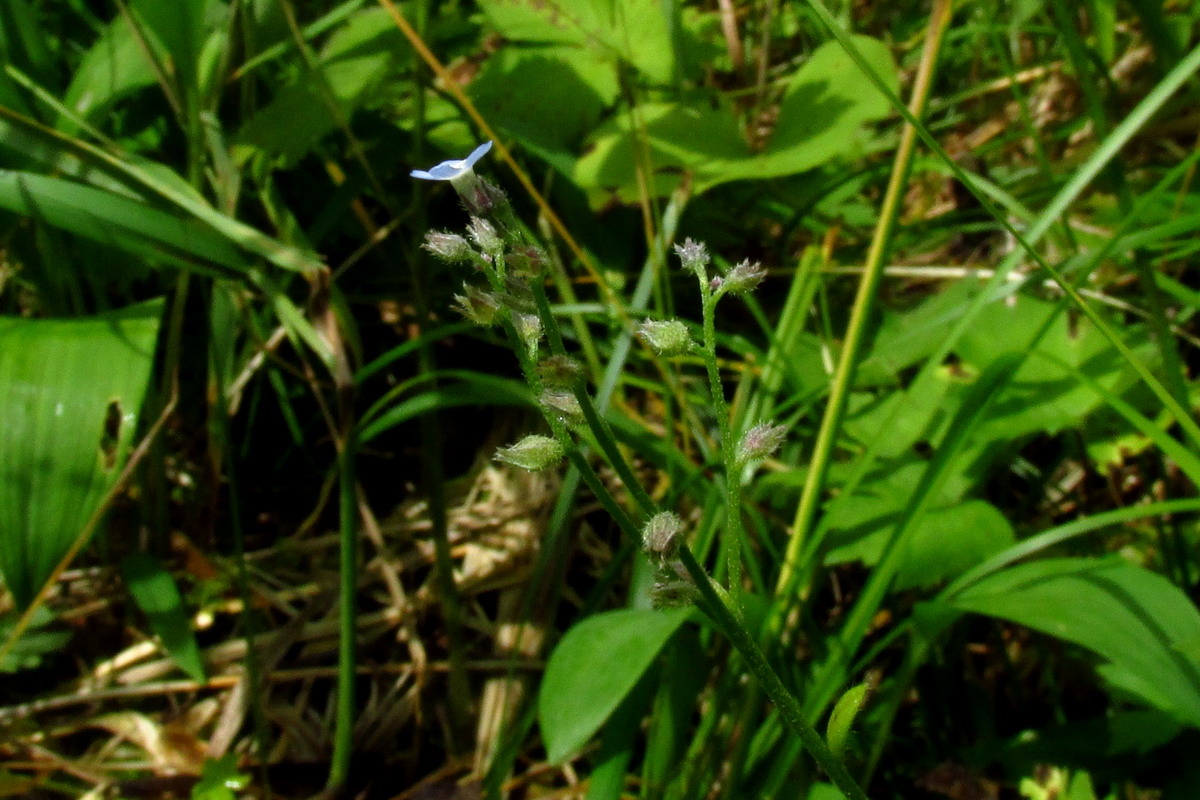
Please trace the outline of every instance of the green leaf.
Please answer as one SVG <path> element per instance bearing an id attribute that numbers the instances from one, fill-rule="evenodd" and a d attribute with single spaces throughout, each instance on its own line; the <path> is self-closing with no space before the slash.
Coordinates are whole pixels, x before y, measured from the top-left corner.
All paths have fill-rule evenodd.
<path id="1" fill-rule="evenodd" d="M 955 577 L 975 564 L 1002 551 L 1014 543 L 1015 535 L 1010 524 L 1000 511 L 986 501 L 960 497 L 967 487 L 960 469 L 951 466 L 951 476 L 929 510 L 916 520 L 900 559 L 895 590 L 930 586 Z M 925 462 L 893 462 L 888 464 L 876 480 L 865 482 L 848 501 L 833 504 L 829 512 L 829 549 L 824 562 L 830 565 L 859 561 L 870 567 L 879 561 L 890 534 L 913 494 L 926 467 Z"/>
<path id="2" fill-rule="evenodd" d="M 721 98 L 707 98 L 698 102 L 650 102 L 639 105 L 638 116 L 644 129 L 650 159 L 656 170 L 653 190 L 662 195 L 674 190 L 680 169 L 690 172 L 697 193 L 729 181 L 781 177 L 798 173 L 851 153 L 863 123 L 886 116 L 890 109 L 877 90 L 873 89 L 838 45 L 833 43 L 821 46 L 793 77 L 781 108 L 779 123 L 764 152 L 755 153 L 746 141 L 732 104 Z M 623 200 L 632 201 L 638 193 L 631 115 L 621 113 L 599 127 L 592 135 L 587 153 L 568 169 L 568 175 L 579 187 L 614 192 Z M 874 39 L 858 37 L 858 43 L 876 68 L 894 84 L 896 71 L 886 46 Z"/>
<path id="3" fill-rule="evenodd" d="M 652 82 L 664 84 L 672 81 L 675 62 L 674 44 L 664 5 L 660 0 L 557 0 L 553 3 L 530 0 L 482 0 L 480 4 L 489 24 L 508 39 L 517 42 L 573 46 L 588 49 L 594 58 L 613 62 L 620 60 L 631 65 Z"/>
<path id="4" fill-rule="evenodd" d="M 132 199 L 70 181 L 28 172 L 0 171 L 0 207 L 95 241 L 156 261 L 221 274 L 246 270 L 246 258 L 224 237 L 201 223 L 176 216 Z"/>
<path id="5" fill-rule="evenodd" d="M 619 93 L 617 70 L 611 63 L 596 59 L 577 47 L 504 48 L 489 59 L 481 73 L 470 85 L 470 94 L 478 109 L 491 123 L 521 140 L 523 144 L 542 150 L 578 152 L 583 136 L 595 126 L 605 109 L 615 101 Z"/>
<path id="6" fill-rule="evenodd" d="M 205 761 L 200 779 L 193 787 L 191 793 L 191 800 L 234 800 L 237 796 L 236 791 L 245 789 L 250 783 L 249 777 L 237 771 L 237 756 L 232 752 L 218 759 Z"/>
<path id="7" fill-rule="evenodd" d="M 197 87 L 198 63 L 207 33 L 206 23 L 211 13 L 224 10 L 213 0 L 176 0 L 170 3 L 164 3 L 159 0 L 144 0 L 130 4 L 130 11 L 139 24 L 139 33 L 152 33 L 161 44 L 165 70 L 176 77 L 182 91 L 194 91 Z"/>
<path id="8" fill-rule="evenodd" d="M 123 98 L 155 84 L 155 76 L 152 66 L 138 42 L 134 30 L 123 17 L 118 16 L 106 27 L 101 35 L 86 53 L 76 69 L 64 98 L 64 105 L 86 121 L 99 121 Z M 79 127 L 70 119 L 59 118 L 58 129 L 72 133 Z"/>
<path id="9" fill-rule="evenodd" d="M 1185 649 L 1200 638 L 1200 612 L 1182 591 L 1163 577 L 1122 560 L 1098 560 L 1065 558 L 1021 564 L 984 578 L 947 603 L 957 610 L 999 617 L 1075 643 L 1096 653 L 1105 660 L 1099 672 L 1116 688 L 1191 725 L 1200 727 L 1200 665 Z"/>
<path id="10" fill-rule="evenodd" d="M 154 357 L 162 304 L 157 300 L 94 318 L 77 320 L 0 319 L 0 415 L 5 421 L 5 435 L 0 438 L 0 570 L 18 606 L 25 608 L 75 541 L 122 469 L 136 431 L 138 418 Z"/>
<path id="11" fill-rule="evenodd" d="M 584 745 L 600 728 L 653 662 L 662 648 L 689 615 L 689 610 L 656 611 L 643 609 L 627 609 L 596 614 L 571 628 L 551 654 L 541 686 L 538 704 L 540 727 L 550 763 L 560 763 Z"/>
<path id="12" fill-rule="evenodd" d="M 145 552 L 134 552 L 126 556 L 121 563 L 122 576 L 135 602 L 146 615 L 152 630 L 160 639 L 166 651 L 181 669 L 196 681 L 206 681 L 201 654 L 190 624 L 190 619 L 177 586 L 171 575 L 157 559 Z"/>

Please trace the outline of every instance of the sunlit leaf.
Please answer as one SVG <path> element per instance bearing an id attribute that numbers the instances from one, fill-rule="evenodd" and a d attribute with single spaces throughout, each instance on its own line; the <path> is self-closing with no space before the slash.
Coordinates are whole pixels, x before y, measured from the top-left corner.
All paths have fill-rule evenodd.
<path id="1" fill-rule="evenodd" d="M 0 412 L 5 420 L 5 434 L 0 439 L 0 571 L 19 606 L 26 607 L 81 532 L 121 470 L 135 435 L 144 394 L 153 363 L 162 306 L 157 300 L 91 319 L 71 320 L 0 319 Z"/>
<path id="2" fill-rule="evenodd" d="M 1020 564 L 981 580 L 946 603 L 955 609 L 999 617 L 1075 643 L 1094 652 L 1105 660 L 1098 669 L 1111 685 L 1194 726 L 1200 726 L 1200 664 L 1188 652 L 1188 646 L 1200 637 L 1200 612 L 1179 588 L 1161 576 L 1124 561 L 1063 558 Z"/>

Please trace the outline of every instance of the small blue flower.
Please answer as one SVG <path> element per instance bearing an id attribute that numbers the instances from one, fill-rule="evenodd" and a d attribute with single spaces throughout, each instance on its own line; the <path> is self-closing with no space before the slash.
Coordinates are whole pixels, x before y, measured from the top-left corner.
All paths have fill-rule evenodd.
<path id="1" fill-rule="evenodd" d="M 474 164 L 481 158 L 490 151 L 493 143 L 489 141 L 477 147 L 466 159 L 444 161 L 428 170 L 412 170 L 410 174 L 415 178 L 426 180 L 445 180 L 454 181 L 472 172 Z"/>

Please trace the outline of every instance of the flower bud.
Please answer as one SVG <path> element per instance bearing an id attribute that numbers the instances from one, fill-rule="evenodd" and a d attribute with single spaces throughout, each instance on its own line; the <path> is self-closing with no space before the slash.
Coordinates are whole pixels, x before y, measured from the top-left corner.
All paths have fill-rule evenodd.
<path id="1" fill-rule="evenodd" d="M 467 319 L 480 326 L 487 327 L 496 323 L 502 310 L 502 303 L 496 295 L 468 284 L 464 284 L 465 295 L 455 295 L 456 307 Z"/>
<path id="2" fill-rule="evenodd" d="M 534 314 L 522 313 L 514 313 L 512 318 L 517 334 L 527 348 L 531 358 L 535 358 L 540 340 L 542 336 L 542 327 L 540 319 Z"/>
<path id="3" fill-rule="evenodd" d="M 538 373 L 544 383 L 553 388 L 570 388 L 583 377 L 583 367 L 579 362 L 565 355 L 552 355 L 542 360 L 538 365 Z"/>
<path id="4" fill-rule="evenodd" d="M 578 399 L 569 392 L 547 389 L 539 396 L 539 402 L 559 418 L 562 422 L 572 425 L 581 424 L 584 420 L 582 409 Z"/>
<path id="5" fill-rule="evenodd" d="M 539 248 L 526 245 L 522 245 L 513 248 L 506 256 L 505 260 L 510 270 L 518 274 L 533 275 L 538 275 L 542 273 L 546 265 L 546 256 Z"/>
<path id="6" fill-rule="evenodd" d="M 744 434 L 738 445 L 736 453 L 736 459 L 739 464 L 744 464 L 767 457 L 780 447 L 784 440 L 787 429 L 783 426 L 770 422 L 766 422 L 753 427 Z"/>
<path id="7" fill-rule="evenodd" d="M 705 277 L 706 268 L 711 260 L 704 244 L 696 242 L 689 237 L 685 241 L 683 245 L 676 245 L 675 250 L 681 261 L 683 268 L 691 271 L 701 278 Z"/>
<path id="8" fill-rule="evenodd" d="M 748 259 L 736 265 L 725 275 L 724 286 L 725 291 L 734 294 L 745 294 L 754 290 L 763 280 L 766 276 L 766 272 L 758 262 L 751 263 Z"/>
<path id="9" fill-rule="evenodd" d="M 430 231 L 426 235 L 423 248 L 427 250 L 439 258 L 451 263 L 458 263 L 473 260 L 476 254 L 465 238 L 460 235 L 446 232 Z"/>
<path id="10" fill-rule="evenodd" d="M 683 531 L 684 524 L 678 515 L 671 512 L 660 512 L 649 519 L 642 528 L 643 547 L 647 554 L 656 560 L 663 561 L 671 558 L 678 549 L 679 539 Z"/>
<path id="11" fill-rule="evenodd" d="M 470 221 L 468 228 L 468 234 L 478 247 L 486 253 L 494 255 L 501 253 L 504 247 L 503 241 L 493 225 L 486 220 L 479 217 L 473 216 Z"/>
<path id="12" fill-rule="evenodd" d="M 528 435 L 514 445 L 498 449 L 495 456 L 496 460 L 532 471 L 540 470 L 554 465 L 562 459 L 564 452 L 562 445 L 555 439 L 540 435 Z"/>
<path id="13" fill-rule="evenodd" d="M 674 319 L 665 321 L 649 320 L 644 321 L 638 329 L 639 335 L 658 353 L 665 356 L 674 356 L 686 354 L 694 348 L 694 344 L 689 334 L 687 326 L 679 320 Z"/>

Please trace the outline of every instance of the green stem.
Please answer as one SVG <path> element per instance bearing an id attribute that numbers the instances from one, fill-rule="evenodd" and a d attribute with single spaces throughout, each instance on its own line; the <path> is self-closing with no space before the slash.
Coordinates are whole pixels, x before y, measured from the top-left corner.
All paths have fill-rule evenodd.
<path id="1" fill-rule="evenodd" d="M 737 614 L 742 615 L 742 557 L 744 534 L 741 511 L 742 507 L 740 473 L 725 394 L 716 353 L 715 309 L 722 293 L 711 291 L 707 276 L 697 273 L 702 299 L 702 359 L 705 365 L 714 411 L 719 427 L 720 446 L 725 474 L 725 544 L 729 588 Z"/>
<path id="2" fill-rule="evenodd" d="M 356 591 L 358 582 L 357 555 L 357 512 L 355 498 L 355 436 L 352 430 L 347 432 L 338 459 L 340 532 L 339 623 L 338 665 L 336 687 L 337 700 L 334 739 L 328 783 L 329 787 L 344 787 L 350 774 L 353 750 L 356 662 L 355 644 L 356 622 Z"/>
<path id="3" fill-rule="evenodd" d="M 867 796 L 854 780 L 843 764 L 829 749 L 824 740 L 808 720 L 795 696 L 791 694 L 770 665 L 754 637 L 740 620 L 730 601 L 718 585 L 711 581 L 688 548 L 682 547 L 680 551 L 681 560 L 700 592 L 703 609 L 744 658 L 751 672 L 756 676 L 763 690 L 779 710 L 783 720 L 843 794 L 851 800 L 867 800 Z"/>

